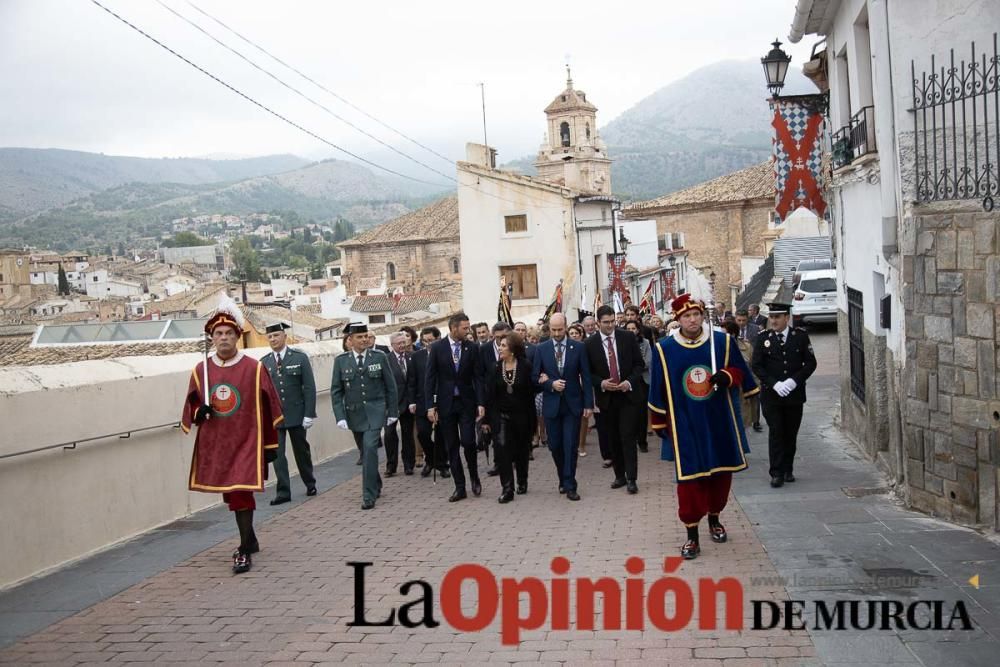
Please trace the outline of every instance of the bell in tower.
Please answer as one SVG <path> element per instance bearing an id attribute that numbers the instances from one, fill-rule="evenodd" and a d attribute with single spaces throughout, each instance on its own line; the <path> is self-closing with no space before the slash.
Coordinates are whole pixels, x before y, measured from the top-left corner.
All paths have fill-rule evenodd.
<path id="1" fill-rule="evenodd" d="M 598 108 L 588 101 L 585 92 L 574 88 L 568 65 L 566 87 L 544 110 L 547 118 L 547 142 L 543 143 L 535 162 L 539 178 L 586 193 L 610 194 L 610 159 L 607 155 L 606 147 L 597 132 L 596 112 Z"/>

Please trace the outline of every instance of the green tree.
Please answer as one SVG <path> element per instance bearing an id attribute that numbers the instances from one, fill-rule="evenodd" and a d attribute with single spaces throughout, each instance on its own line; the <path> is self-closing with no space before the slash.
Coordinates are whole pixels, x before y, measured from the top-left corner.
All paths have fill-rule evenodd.
<path id="1" fill-rule="evenodd" d="M 176 233 L 173 238 L 166 240 L 161 244 L 165 247 L 180 247 L 201 246 L 214 245 L 214 241 L 201 237 L 193 232 L 186 231 Z"/>
<path id="2" fill-rule="evenodd" d="M 117 251 L 117 255 L 121 256 L 125 256 L 126 254 L 126 249 L 125 245 L 123 241 L 119 241 Z"/>
<path id="3" fill-rule="evenodd" d="M 246 238 L 238 238 L 231 243 L 230 254 L 232 266 L 231 275 L 237 278 L 250 281 L 258 281 L 262 280 L 262 274 L 259 255 Z"/>
<path id="4" fill-rule="evenodd" d="M 60 263 L 58 271 L 58 285 L 57 289 L 59 295 L 64 295 L 68 296 L 70 293 L 70 287 L 66 273 L 66 272 Z"/>

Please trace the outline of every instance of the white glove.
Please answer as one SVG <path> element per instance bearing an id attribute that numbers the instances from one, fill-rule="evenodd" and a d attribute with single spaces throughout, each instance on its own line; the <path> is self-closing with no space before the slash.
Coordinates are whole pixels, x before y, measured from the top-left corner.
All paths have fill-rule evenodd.
<path id="1" fill-rule="evenodd" d="M 303 428 L 308 430 L 313 424 L 314 421 L 313 418 L 307 417 L 303 417 L 302 426 Z"/>
<path id="2" fill-rule="evenodd" d="M 395 424 L 397 420 L 397 418 L 392 417 L 388 417 L 386 422 L 386 426 L 391 426 Z"/>
<path id="3" fill-rule="evenodd" d="M 786 397 L 790 393 L 788 388 L 784 381 L 776 383 L 773 387 L 774 391 L 781 397 Z"/>
<path id="4" fill-rule="evenodd" d="M 789 393 L 790 393 L 796 389 L 797 385 L 796 380 L 789 378 L 784 381 Z"/>
<path id="5" fill-rule="evenodd" d="M 338 427 L 344 430 L 348 430 L 348 425 L 346 420 L 340 420 L 336 423 Z"/>

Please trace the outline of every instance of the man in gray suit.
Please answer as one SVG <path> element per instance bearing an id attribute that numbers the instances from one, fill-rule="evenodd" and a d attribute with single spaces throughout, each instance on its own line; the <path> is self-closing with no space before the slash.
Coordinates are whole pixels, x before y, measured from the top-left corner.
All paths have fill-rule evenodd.
<path id="1" fill-rule="evenodd" d="M 751 345 L 755 345 L 758 336 L 761 330 L 759 326 L 750 320 L 749 312 L 746 310 L 738 310 L 735 318 L 735 322 L 740 330 L 739 338 L 748 341 Z"/>
<path id="2" fill-rule="evenodd" d="M 288 347 L 286 329 L 291 328 L 284 322 L 268 326 L 265 330 L 272 353 L 264 356 L 261 361 L 268 371 L 280 399 L 285 419 L 278 429 L 278 444 L 277 457 L 273 463 L 277 480 L 275 497 L 269 504 L 278 505 L 291 501 L 291 492 L 288 465 L 285 453 L 286 440 L 290 438 L 294 457 L 308 497 L 317 494 L 310 447 L 305 434 L 316 418 L 316 388 L 309 358 L 305 353 Z"/>
<path id="3" fill-rule="evenodd" d="M 363 510 L 372 509 L 381 492 L 382 481 L 378 471 L 378 448 L 383 427 L 394 425 L 398 418 L 399 403 L 397 386 L 387 357 L 381 350 L 367 347 L 368 337 L 367 324 L 352 324 L 350 329 L 354 352 L 339 355 L 334 362 L 331 386 L 331 396 L 334 414 L 339 428 L 352 431 L 356 442 L 362 448 Z"/>

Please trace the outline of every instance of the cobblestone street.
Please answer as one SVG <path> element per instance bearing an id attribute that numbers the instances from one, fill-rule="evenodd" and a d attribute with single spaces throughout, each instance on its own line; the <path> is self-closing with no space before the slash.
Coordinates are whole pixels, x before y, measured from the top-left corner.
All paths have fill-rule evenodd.
<path id="1" fill-rule="evenodd" d="M 553 556 L 564 556 L 572 563 L 568 577 L 610 577 L 624 583 L 626 557 L 645 558 L 647 587 L 660 576 L 664 556 L 676 556 L 684 534 L 677 515 L 672 468 L 653 450 L 640 456 L 639 495 L 609 489 L 611 473 L 602 468 L 595 441 L 579 464 L 581 503 L 569 502 L 557 492 L 552 462 L 537 449 L 527 494 L 506 505 L 497 505 L 498 483 L 491 477 L 481 497 L 449 505 L 450 480 L 400 476 L 386 480 L 383 496 L 373 512 L 360 511 L 360 478 L 351 452 L 317 469 L 327 479 L 345 479 L 325 492 L 257 524 L 262 549 L 248 575 L 232 576 L 228 559 L 236 544 L 227 513 L 211 510 L 202 529 L 223 531 L 227 538 L 190 558 L 172 555 L 170 539 L 182 539 L 183 531 L 148 544 L 128 558 L 97 557 L 0 595 L 0 619 L 73 609 L 66 582 L 95 580 L 122 591 L 33 633 L 27 628 L 0 650 L 0 663 L 78 665 L 120 662 L 258 664 L 476 664 L 480 663 L 734 665 L 939 664 L 951 654 L 955 664 L 978 664 L 996 653 L 997 610 L 1000 550 L 976 534 L 897 509 L 883 497 L 849 498 L 840 488 L 859 483 L 877 487 L 879 477 L 831 432 L 832 397 L 836 396 L 836 336 L 828 331 L 817 338 L 817 354 L 822 357 L 800 450 L 799 483 L 777 490 L 766 487 L 766 433 L 753 435 L 751 470 L 737 477 L 729 507 L 722 517 L 731 535 L 728 544 L 712 544 L 703 533 L 703 556 L 682 566 L 678 574 L 696 589 L 698 578 L 738 577 L 744 584 L 744 631 L 689 629 L 666 634 L 648 625 L 641 631 L 550 630 L 551 616 L 540 629 L 524 631 L 520 645 L 502 645 L 499 618 L 482 632 L 462 633 L 443 623 L 437 628 L 352 627 L 354 579 L 348 561 L 372 561 L 364 584 L 369 620 L 385 619 L 391 609 L 417 597 L 398 592 L 404 582 L 419 578 L 434 586 L 435 619 L 442 621 L 438 596 L 443 575 L 458 563 L 479 563 L 499 577 L 552 577 L 549 567 Z M 929 633 L 906 637 L 889 632 L 839 633 L 752 629 L 752 599 L 833 599 L 858 587 L 788 587 L 771 578 L 830 567 L 850 581 L 852 554 L 871 551 L 873 536 L 894 525 L 902 532 L 910 521 L 913 535 L 929 527 L 931 541 L 959 540 L 983 577 L 983 590 L 960 589 L 966 570 L 926 580 L 928 592 L 909 590 L 909 596 L 943 599 L 953 594 L 966 598 L 977 629 L 972 633 Z M 173 559 L 162 571 L 124 589 L 128 560 Z M 918 556 L 900 545 L 884 555 L 909 563 Z M 463 589 L 466 615 L 476 606 L 473 585 Z M 842 503 L 855 503 L 848 515 Z M 870 530 L 857 524 L 882 524 Z"/>

